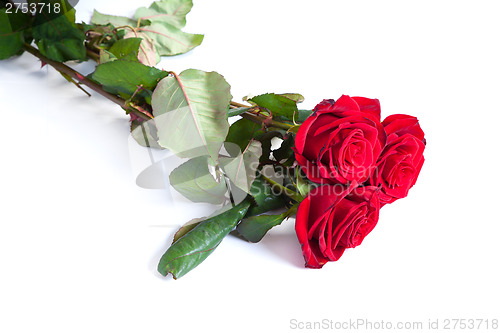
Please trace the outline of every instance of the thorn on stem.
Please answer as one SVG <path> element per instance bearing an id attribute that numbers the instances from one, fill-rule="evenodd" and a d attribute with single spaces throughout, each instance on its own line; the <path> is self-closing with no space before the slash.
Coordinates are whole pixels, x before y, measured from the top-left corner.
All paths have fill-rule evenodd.
<path id="1" fill-rule="evenodd" d="M 84 76 L 79 73 L 76 73 L 76 75 L 79 81 L 84 81 L 85 80 Z"/>

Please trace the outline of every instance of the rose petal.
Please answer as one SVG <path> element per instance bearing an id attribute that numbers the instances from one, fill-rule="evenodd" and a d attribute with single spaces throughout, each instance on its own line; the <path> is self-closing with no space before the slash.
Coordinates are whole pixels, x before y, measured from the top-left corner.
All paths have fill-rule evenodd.
<path id="1" fill-rule="evenodd" d="M 333 111 L 336 115 L 343 116 L 347 116 L 352 114 L 353 113 L 360 112 L 360 108 L 358 104 L 355 100 L 350 97 L 346 95 L 342 95 L 335 103 L 333 107 Z"/>
<path id="2" fill-rule="evenodd" d="M 305 261 L 305 266 L 311 268 L 321 268 L 329 260 L 322 255 L 320 249 L 319 251 L 318 245 L 313 242 L 310 242 L 308 236 L 308 229 L 310 206 L 310 197 L 306 197 L 300 204 L 297 212 L 296 219 L 295 228 L 297 237 L 301 245 L 302 251 Z"/>
<path id="3" fill-rule="evenodd" d="M 376 121 L 380 122 L 381 118 L 381 112 L 380 101 L 377 99 L 371 99 L 363 97 L 352 97 L 352 98 L 359 106 L 361 112 L 366 113 L 372 116 L 373 116 Z"/>
<path id="4" fill-rule="evenodd" d="M 382 124 L 384 127 L 386 132 L 389 136 L 394 133 L 400 136 L 407 134 L 411 134 L 421 140 L 425 142 L 424 133 L 420 127 L 418 120 L 416 117 L 411 116 L 403 114 L 395 114 L 385 118 Z"/>

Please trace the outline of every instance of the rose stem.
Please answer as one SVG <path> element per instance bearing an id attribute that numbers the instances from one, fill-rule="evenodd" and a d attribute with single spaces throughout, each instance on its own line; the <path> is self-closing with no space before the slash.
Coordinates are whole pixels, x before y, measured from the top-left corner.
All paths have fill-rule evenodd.
<path id="1" fill-rule="evenodd" d="M 97 63 L 99 63 L 99 59 L 100 59 L 99 55 L 94 51 L 88 48 L 86 48 L 86 53 L 89 58 L 93 60 Z"/>
<path id="2" fill-rule="evenodd" d="M 153 115 L 149 112 L 138 106 L 134 106 L 122 98 L 113 94 L 109 93 L 103 89 L 101 85 L 87 78 L 78 72 L 62 63 L 48 59 L 44 56 L 35 48 L 25 43 L 24 49 L 45 63 L 51 66 L 58 71 L 71 77 L 80 83 L 85 85 L 93 90 L 131 113 L 144 120 L 149 120 L 153 118 Z M 298 129 L 298 126 L 279 122 L 262 115 L 246 111 L 240 115 L 243 117 L 259 124 L 263 124 L 267 127 L 273 127 L 282 129 L 296 133 Z M 236 107 L 248 107 L 250 106 L 231 101 L 231 106 Z M 96 54 L 88 54 L 94 52 L 88 52 L 87 55 L 94 60 Z"/>
<path id="3" fill-rule="evenodd" d="M 298 129 L 298 126 L 293 125 L 276 121 L 271 118 L 252 112 L 247 111 L 239 115 L 242 117 L 252 121 L 259 124 L 263 124 L 267 127 L 273 127 L 283 129 L 289 132 L 297 133 Z M 250 108 L 251 106 L 246 105 L 235 102 L 232 101 L 230 105 L 236 108 Z"/>
<path id="4" fill-rule="evenodd" d="M 303 198 L 300 194 L 296 192 L 291 190 L 284 186 L 261 174 L 261 177 L 272 186 L 277 187 L 281 190 L 282 190 L 285 195 L 299 203 L 303 200 Z"/>
<path id="5" fill-rule="evenodd" d="M 104 90 L 102 86 L 62 63 L 51 60 L 44 56 L 35 48 L 25 43 L 24 48 L 25 50 L 41 60 L 43 62 L 51 66 L 58 71 L 69 76 L 80 83 L 85 85 L 106 98 L 118 105 L 127 111 L 144 120 L 149 120 L 154 117 L 146 110 L 138 106 L 131 105 L 131 103 L 120 97 L 112 94 Z"/>

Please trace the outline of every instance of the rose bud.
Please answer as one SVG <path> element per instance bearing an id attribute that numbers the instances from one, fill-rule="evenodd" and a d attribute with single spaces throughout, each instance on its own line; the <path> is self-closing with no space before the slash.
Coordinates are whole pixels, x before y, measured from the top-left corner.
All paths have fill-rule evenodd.
<path id="1" fill-rule="evenodd" d="M 307 176 L 311 181 L 322 184 L 337 184 L 362 183 L 368 179 L 385 144 L 386 140 L 385 132 L 380 122 L 380 105 L 378 100 L 359 97 L 351 97 L 344 95 L 336 101 L 330 100 L 324 100 L 315 107 L 314 112 L 300 127 L 296 136 L 294 149 L 297 162 L 304 170 Z"/>
<path id="2" fill-rule="evenodd" d="M 339 185 L 324 185 L 314 189 L 300 204 L 297 212 L 295 228 L 298 239 L 301 245 L 306 267 L 313 268 L 320 268 L 329 261 L 335 261 L 339 259 L 347 248 L 353 248 L 361 244 L 363 240 L 374 228 L 378 222 L 380 205 L 378 195 L 378 188 L 372 186 L 360 187 L 353 189 L 349 189 L 345 186 Z"/>
<path id="3" fill-rule="evenodd" d="M 391 203 L 398 199 L 406 197 L 409 190 L 416 182 L 424 161 L 423 153 L 425 148 L 426 141 L 424 137 L 424 133 L 421 129 L 417 118 L 407 115 L 396 114 L 388 117 L 382 122 L 387 134 L 387 144 L 380 157 L 369 183 L 374 186 L 380 186 L 380 200 L 382 206 L 386 204 Z"/>

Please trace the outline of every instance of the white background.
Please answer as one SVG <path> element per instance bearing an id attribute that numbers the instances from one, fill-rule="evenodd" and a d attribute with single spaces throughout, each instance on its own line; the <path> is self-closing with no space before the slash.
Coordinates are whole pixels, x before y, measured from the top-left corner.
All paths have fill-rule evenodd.
<path id="1" fill-rule="evenodd" d="M 175 227 L 200 214 L 196 209 L 167 205 L 165 192 L 138 188 L 129 157 L 128 120 L 119 107 L 98 96 L 88 97 L 29 54 L 0 63 L 1 152 L 0 295 L 0 332 L 192 332 L 219 331 L 250 332 L 292 332 L 290 321 L 348 320 L 362 318 L 374 321 L 423 321 L 425 329 L 428 319 L 467 318 L 500 319 L 499 256 L 500 252 L 499 183 L 500 63 L 498 1 L 228 1 L 197 1 L 184 31 L 206 34 L 202 45 L 184 56 L 164 59 L 158 67 L 179 72 L 188 68 L 218 71 L 228 79 L 236 102 L 245 95 L 269 92 L 301 92 L 306 98 L 303 108 L 311 108 L 323 98 L 337 98 L 342 94 L 380 98 L 383 117 L 397 112 L 418 116 L 427 138 L 426 159 L 420 178 L 407 198 L 383 208 L 378 226 L 360 247 L 347 251 L 341 260 L 314 271 L 305 268 L 291 220 L 257 244 L 248 244 L 231 236 L 199 267 L 178 281 L 156 274 L 156 263 L 171 241 Z M 150 1 L 86 1 L 77 5 L 78 19 L 89 21 L 93 7 L 104 13 L 131 15 L 140 5 L 149 5 Z M 75 67 L 88 73 L 92 67 L 84 64 Z"/>

